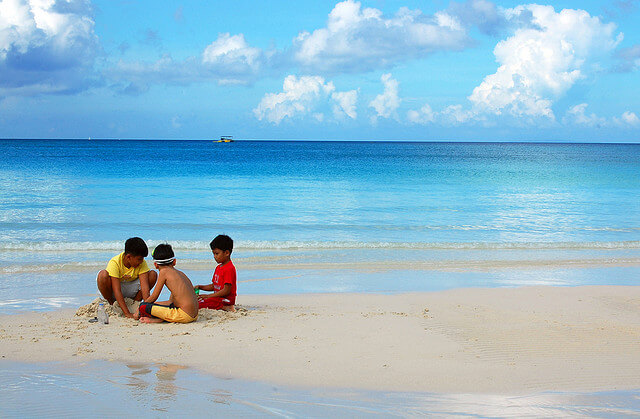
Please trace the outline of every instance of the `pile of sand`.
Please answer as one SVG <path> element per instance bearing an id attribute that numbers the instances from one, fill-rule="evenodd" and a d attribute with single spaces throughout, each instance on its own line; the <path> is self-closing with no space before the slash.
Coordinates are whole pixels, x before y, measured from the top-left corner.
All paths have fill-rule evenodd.
<path id="1" fill-rule="evenodd" d="M 100 303 L 105 305 L 106 311 L 109 316 L 125 317 L 117 301 L 112 304 L 114 305 L 109 305 L 107 301 L 101 298 L 97 298 L 89 304 L 79 307 L 74 315 L 81 317 L 85 317 L 92 318 L 97 316 L 97 310 Z M 248 315 L 248 310 L 242 307 L 236 306 L 236 312 L 231 312 L 220 310 L 213 310 L 204 308 L 199 310 L 198 317 L 198 321 L 210 321 L 221 322 L 231 320 Z M 140 303 L 129 298 L 124 298 L 128 308 L 131 313 L 137 313 Z"/>
<path id="2" fill-rule="evenodd" d="M 76 311 L 75 315 L 81 317 L 96 317 L 99 304 L 102 303 L 105 305 L 106 311 L 109 316 L 117 316 L 124 317 L 124 314 L 117 301 L 111 305 L 105 300 L 101 298 L 97 298 L 89 304 L 82 306 Z M 140 302 L 134 300 L 129 298 L 125 298 L 125 302 L 130 312 L 133 313 L 137 312 Z"/>

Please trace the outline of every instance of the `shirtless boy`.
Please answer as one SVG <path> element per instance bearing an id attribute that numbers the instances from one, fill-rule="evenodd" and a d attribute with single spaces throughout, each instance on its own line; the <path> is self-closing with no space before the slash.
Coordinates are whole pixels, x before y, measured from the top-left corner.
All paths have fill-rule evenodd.
<path id="1" fill-rule="evenodd" d="M 192 283 L 184 273 L 174 268 L 176 260 L 172 247 L 168 244 L 160 244 L 153 251 L 154 266 L 159 270 L 157 283 L 152 294 L 140 304 L 139 311 L 135 314 L 135 318 L 139 318 L 142 323 L 159 323 L 166 321 L 180 323 L 187 323 L 195 321 L 198 315 L 198 303 Z M 155 303 L 165 284 L 171 292 L 170 301 Z"/>

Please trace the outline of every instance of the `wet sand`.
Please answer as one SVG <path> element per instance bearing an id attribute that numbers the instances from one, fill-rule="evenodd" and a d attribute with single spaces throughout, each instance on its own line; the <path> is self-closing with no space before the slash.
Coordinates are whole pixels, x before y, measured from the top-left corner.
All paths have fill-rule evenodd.
<path id="1" fill-rule="evenodd" d="M 257 296 L 240 295 L 238 313 L 203 311 L 197 322 L 185 325 L 169 324 L 148 325 L 113 315 L 109 326 L 87 322 L 92 313 L 76 317 L 75 310 L 0 316 L 1 358 L 14 361 L 63 361 L 112 360 L 126 362 L 170 363 L 194 367 L 216 375 L 291 386 L 450 393 L 487 393 L 522 394 L 543 391 L 590 391 L 636 389 L 640 386 L 640 287 L 618 286 L 590 286 L 586 287 L 543 287 L 468 289 L 391 295 L 371 294 L 320 294 Z"/>

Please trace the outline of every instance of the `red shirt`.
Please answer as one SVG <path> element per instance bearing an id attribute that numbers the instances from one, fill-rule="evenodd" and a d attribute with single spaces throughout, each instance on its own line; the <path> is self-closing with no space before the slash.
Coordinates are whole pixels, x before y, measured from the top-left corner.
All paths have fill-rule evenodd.
<path id="1" fill-rule="evenodd" d="M 218 265 L 215 269 L 212 280 L 214 287 L 214 291 L 216 292 L 224 288 L 224 284 L 230 284 L 231 288 L 231 293 L 224 298 L 229 300 L 231 305 L 235 304 L 236 294 L 236 270 L 232 262 L 230 261 L 223 265 Z"/>

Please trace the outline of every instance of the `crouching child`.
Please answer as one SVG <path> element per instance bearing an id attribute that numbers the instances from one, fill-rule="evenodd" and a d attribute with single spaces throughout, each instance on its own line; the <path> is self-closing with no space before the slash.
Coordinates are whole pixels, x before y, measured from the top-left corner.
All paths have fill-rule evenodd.
<path id="1" fill-rule="evenodd" d="M 175 269 L 176 259 L 172 247 L 168 244 L 160 244 L 154 250 L 152 255 L 155 267 L 159 272 L 156 285 L 152 294 L 141 303 L 136 318 L 145 323 L 159 323 L 164 321 L 182 323 L 187 323 L 195 321 L 198 315 L 198 303 L 193 285 L 187 276 L 179 270 Z M 155 303 L 165 285 L 171 291 L 170 301 Z"/>

